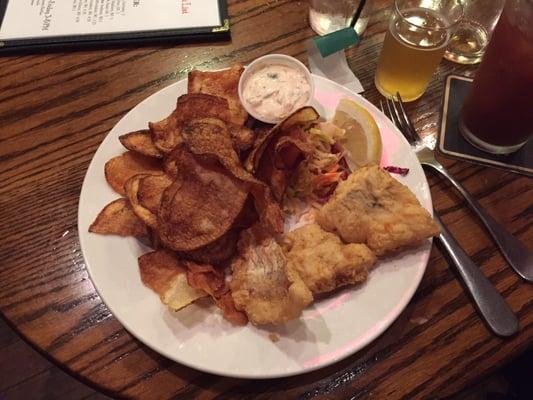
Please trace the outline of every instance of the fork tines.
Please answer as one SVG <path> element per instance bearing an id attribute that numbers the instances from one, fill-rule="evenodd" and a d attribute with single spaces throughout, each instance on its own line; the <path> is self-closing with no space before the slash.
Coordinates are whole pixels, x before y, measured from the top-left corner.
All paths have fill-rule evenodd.
<path id="1" fill-rule="evenodd" d="M 418 136 L 411 120 L 407 114 L 400 94 L 398 91 L 392 99 L 385 98 L 385 106 L 380 99 L 380 106 L 383 113 L 388 116 L 411 144 L 412 144 L 418 140 Z"/>

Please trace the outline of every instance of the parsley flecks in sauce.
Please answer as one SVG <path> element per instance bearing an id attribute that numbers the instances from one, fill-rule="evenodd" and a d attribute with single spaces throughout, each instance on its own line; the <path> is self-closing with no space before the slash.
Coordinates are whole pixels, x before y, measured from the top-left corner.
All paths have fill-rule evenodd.
<path id="1" fill-rule="evenodd" d="M 298 69 L 283 65 L 274 64 L 265 66 L 250 74 L 244 83 L 243 96 L 249 107 L 258 117 L 262 117 L 266 119 L 271 120 L 285 117 L 293 111 L 305 105 L 309 99 L 311 87 L 304 73 Z"/>

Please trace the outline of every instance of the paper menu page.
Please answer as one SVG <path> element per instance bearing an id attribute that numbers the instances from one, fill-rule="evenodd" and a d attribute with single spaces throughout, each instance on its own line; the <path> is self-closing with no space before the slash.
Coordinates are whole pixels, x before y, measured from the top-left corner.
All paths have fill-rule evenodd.
<path id="1" fill-rule="evenodd" d="M 0 40 L 35 38 L 40 38 L 89 34 L 100 34 L 175 29 L 187 29 L 223 25 L 220 19 L 219 4 L 218 0 L 9 0 L 0 30 Z"/>

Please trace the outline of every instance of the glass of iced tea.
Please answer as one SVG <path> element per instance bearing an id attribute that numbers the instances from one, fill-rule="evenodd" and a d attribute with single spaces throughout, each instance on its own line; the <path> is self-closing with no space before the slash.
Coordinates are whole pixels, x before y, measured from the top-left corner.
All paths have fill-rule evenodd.
<path id="1" fill-rule="evenodd" d="M 496 154 L 506 154 L 516 151 L 533 136 L 533 0 L 507 0 L 502 14 L 496 26 L 471 88 L 465 100 L 459 121 L 459 129 L 464 137 L 471 143 L 482 150 Z"/>
<path id="2" fill-rule="evenodd" d="M 413 101 L 419 98 L 424 93 L 456 27 L 463 14 L 463 7 L 460 0 L 395 0 L 394 7 L 388 30 L 385 37 L 375 76 L 375 85 L 384 96 L 392 98 L 398 91 L 404 101 Z"/>

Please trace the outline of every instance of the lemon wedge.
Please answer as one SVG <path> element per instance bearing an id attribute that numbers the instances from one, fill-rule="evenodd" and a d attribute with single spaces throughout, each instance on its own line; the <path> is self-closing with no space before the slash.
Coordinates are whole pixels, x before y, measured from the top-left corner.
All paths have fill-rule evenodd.
<path id="1" fill-rule="evenodd" d="M 347 152 L 345 157 L 349 167 L 353 171 L 361 167 L 370 163 L 375 163 L 379 164 L 381 158 L 382 148 L 381 136 L 376 122 L 370 113 L 363 107 L 357 103 L 351 100 L 343 98 L 338 105 L 332 122 L 340 128 L 345 130 L 345 135 L 340 143 Z"/>

